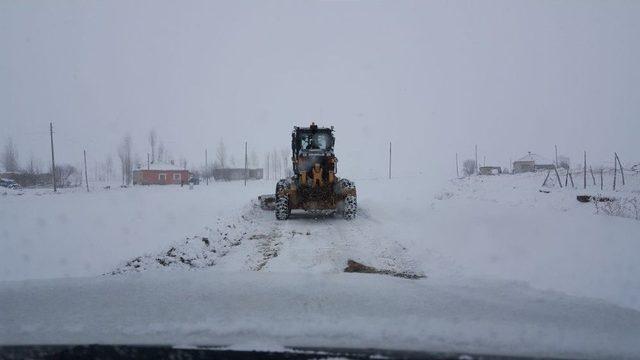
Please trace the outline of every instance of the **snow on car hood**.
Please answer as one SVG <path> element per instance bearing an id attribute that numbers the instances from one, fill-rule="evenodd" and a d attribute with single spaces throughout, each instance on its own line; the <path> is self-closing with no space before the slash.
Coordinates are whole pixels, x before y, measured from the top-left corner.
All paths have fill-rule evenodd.
<path id="1" fill-rule="evenodd" d="M 640 356 L 640 312 L 586 298 L 573 297 L 556 292 L 535 290 L 524 283 L 486 280 L 449 282 L 431 279 L 409 280 L 380 275 L 240 272 L 230 273 L 215 270 L 139 272 L 115 277 L 0 282 L 0 344 L 87 344 L 92 343 L 225 345 L 263 343 L 299 346 L 400 349 L 411 350 L 448 351 L 537 356 L 626 357 Z"/>

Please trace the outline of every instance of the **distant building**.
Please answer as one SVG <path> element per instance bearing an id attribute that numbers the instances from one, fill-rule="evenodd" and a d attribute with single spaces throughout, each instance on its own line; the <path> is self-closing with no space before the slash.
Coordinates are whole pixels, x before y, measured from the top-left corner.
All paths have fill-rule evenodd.
<path id="1" fill-rule="evenodd" d="M 213 176 L 216 181 L 221 181 L 244 180 L 245 176 L 245 168 L 217 168 L 213 170 Z M 263 178 L 263 169 L 259 168 L 257 169 L 247 169 L 247 180 L 258 180 Z"/>
<path id="2" fill-rule="evenodd" d="M 558 158 L 558 166 L 559 168 L 570 169 L 570 158 L 566 156 L 558 155 L 557 160 Z"/>
<path id="3" fill-rule="evenodd" d="M 479 169 L 479 174 L 482 175 L 497 175 L 502 174 L 502 170 L 501 167 L 493 166 L 481 166 Z"/>
<path id="4" fill-rule="evenodd" d="M 158 162 L 154 162 L 145 167 L 139 168 L 133 171 L 133 185 L 156 185 L 179 184 L 186 184 L 189 179 L 189 171 L 171 163 Z"/>
<path id="5" fill-rule="evenodd" d="M 538 170 L 550 169 L 554 169 L 555 167 L 554 163 L 550 160 L 543 157 L 539 155 L 529 152 L 527 155 L 513 162 L 513 173 L 534 172 Z"/>

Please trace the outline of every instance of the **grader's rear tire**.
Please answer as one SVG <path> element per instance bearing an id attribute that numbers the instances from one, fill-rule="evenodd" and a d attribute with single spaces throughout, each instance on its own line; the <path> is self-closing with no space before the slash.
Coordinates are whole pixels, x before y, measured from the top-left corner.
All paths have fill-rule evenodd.
<path id="1" fill-rule="evenodd" d="M 275 214 L 277 220 L 286 220 L 289 218 L 291 210 L 290 211 L 289 197 L 284 190 L 285 190 L 289 187 L 289 183 L 286 179 L 282 179 L 277 183 L 276 187 L 276 191 Z"/>

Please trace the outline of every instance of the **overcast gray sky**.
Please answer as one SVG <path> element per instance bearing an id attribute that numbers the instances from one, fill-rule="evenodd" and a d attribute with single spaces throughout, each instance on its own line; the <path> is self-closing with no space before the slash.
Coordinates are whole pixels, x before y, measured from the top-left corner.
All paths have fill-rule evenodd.
<path id="1" fill-rule="evenodd" d="M 608 160 L 613 151 L 619 151 L 623 162 L 640 160 L 638 141 L 640 137 L 640 1 L 364 1 L 334 2 L 288 1 L 0 1 L 0 145 L 11 135 L 24 162 L 31 153 L 48 162 L 48 122 L 54 122 L 58 161 L 78 163 L 85 147 L 91 158 L 103 159 L 110 152 L 115 156 L 117 143 L 126 132 L 133 136 L 136 152 L 146 157 L 148 131 L 154 127 L 174 157 L 186 157 L 191 165 L 203 162 L 203 148 L 213 152 L 220 137 L 240 160 L 245 139 L 261 154 L 268 149 L 288 147 L 292 125 L 315 122 L 336 127 L 340 173 L 356 178 L 385 175 L 387 142 L 393 140 L 398 173 L 411 173 L 428 166 L 449 176 L 455 175 L 455 151 L 463 158 L 471 157 L 476 142 L 489 163 L 507 166 L 509 160 L 533 151 L 552 158 L 555 143 L 576 162 L 584 148 L 597 160 Z"/>

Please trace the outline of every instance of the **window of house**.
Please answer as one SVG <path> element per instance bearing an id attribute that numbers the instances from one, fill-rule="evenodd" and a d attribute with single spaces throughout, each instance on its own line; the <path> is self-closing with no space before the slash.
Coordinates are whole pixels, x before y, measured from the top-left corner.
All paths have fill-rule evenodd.
<path id="1" fill-rule="evenodd" d="M 161 173 L 159 174 L 158 175 L 158 180 L 161 181 L 166 181 L 166 175 L 165 173 Z"/>
<path id="2" fill-rule="evenodd" d="M 179 173 L 174 173 L 173 175 L 173 179 L 174 181 L 178 181 L 181 180 L 181 174 Z"/>

